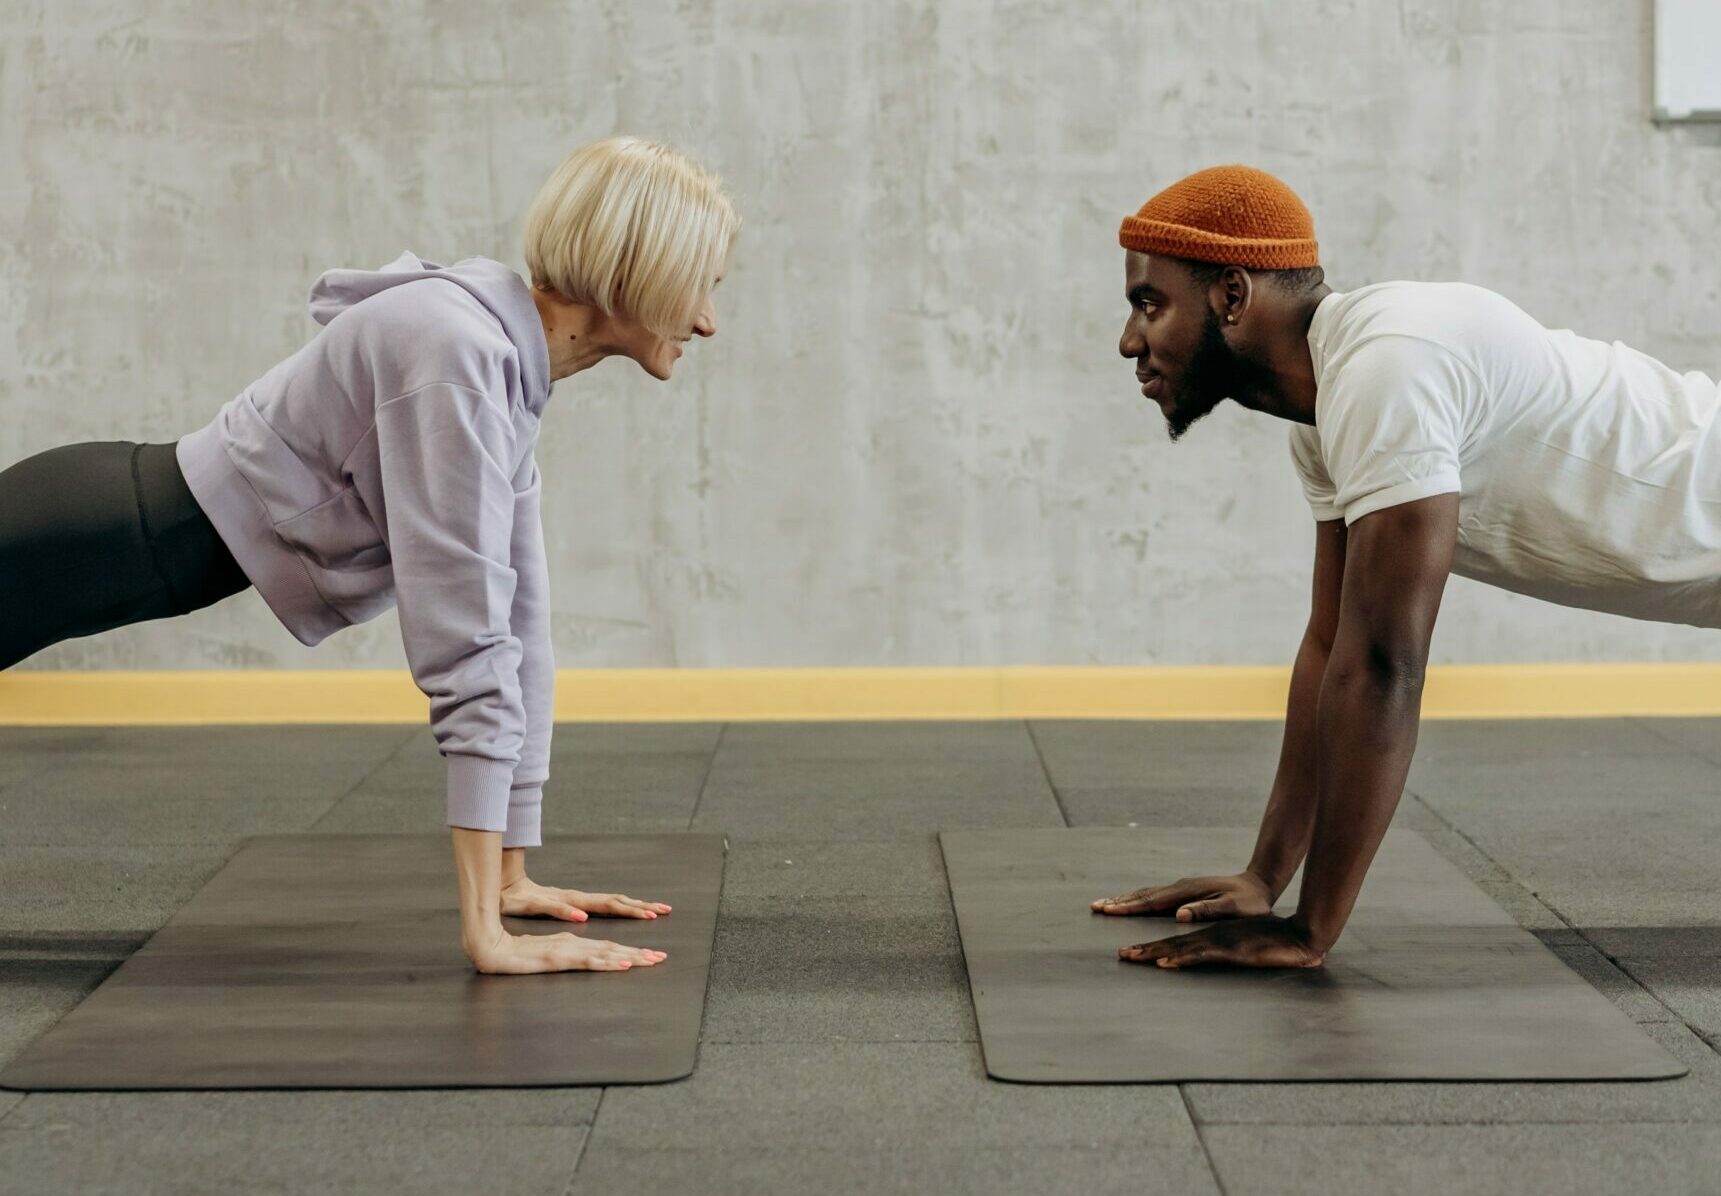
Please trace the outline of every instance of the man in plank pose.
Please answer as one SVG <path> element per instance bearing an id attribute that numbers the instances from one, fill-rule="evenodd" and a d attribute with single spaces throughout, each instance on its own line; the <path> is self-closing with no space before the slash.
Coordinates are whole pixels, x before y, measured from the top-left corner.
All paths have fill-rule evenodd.
<path id="1" fill-rule="evenodd" d="M 1155 196 L 1121 226 L 1130 312 L 1119 347 L 1176 438 L 1225 399 L 1290 422 L 1290 452 L 1316 523 L 1312 611 L 1293 669 L 1281 758 L 1252 859 L 1239 874 L 1188 879 L 1092 903 L 1102 915 L 1171 914 L 1212 927 L 1120 950 L 1122 959 L 1159 966 L 1318 967 L 1340 935 L 1401 794 L 1415 745 L 1428 647 L 1449 572 L 1566 605 L 1673 623 L 1721 628 L 1721 394 L 1704 373 L 1681 374 L 1629 347 L 1547 329 L 1501 296 L 1468 284 L 1389 282 L 1338 294 L 1324 284 L 1310 213 L 1288 186 L 1262 171 L 1233 165 L 1198 172 Z M 1270 910 L 1301 862 L 1306 870 L 1295 913 L 1278 918 Z"/>

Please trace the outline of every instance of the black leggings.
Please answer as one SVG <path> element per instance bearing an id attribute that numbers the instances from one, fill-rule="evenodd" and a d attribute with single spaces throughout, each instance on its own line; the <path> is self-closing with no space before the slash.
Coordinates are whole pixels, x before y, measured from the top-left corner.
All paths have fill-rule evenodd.
<path id="1" fill-rule="evenodd" d="M 58 642 L 138 622 L 189 613 L 248 588 L 250 584 L 187 487 L 176 459 L 174 445 L 117 441 L 75 444 L 45 451 L 0 471 L 0 670 Z"/>

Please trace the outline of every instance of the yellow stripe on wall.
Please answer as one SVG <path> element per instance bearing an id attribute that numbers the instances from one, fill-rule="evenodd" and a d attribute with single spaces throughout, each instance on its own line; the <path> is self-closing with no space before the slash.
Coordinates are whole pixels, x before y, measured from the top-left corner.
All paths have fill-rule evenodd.
<path id="1" fill-rule="evenodd" d="M 558 671 L 556 721 L 711 721 L 1053 718 L 1164 719 L 1276 719 L 1282 717 L 1289 668 L 1213 666 L 1085 667 L 1007 667 L 988 668 L 618 669 Z M 64 672 L 15 670 L 0 674 L 0 725 L 154 725 L 426 722 L 429 703 L 402 670 L 264 671 Z M 1425 690 L 1423 715 L 1433 718 L 1721 716 L 1721 664 L 1433 665 Z"/>

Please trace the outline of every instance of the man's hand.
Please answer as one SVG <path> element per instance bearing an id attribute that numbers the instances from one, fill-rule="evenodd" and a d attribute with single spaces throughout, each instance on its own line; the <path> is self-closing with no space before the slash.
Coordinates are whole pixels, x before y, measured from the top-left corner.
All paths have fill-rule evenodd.
<path id="1" fill-rule="evenodd" d="M 1094 901 L 1089 908 L 1098 913 L 1117 916 L 1174 914 L 1179 923 L 1257 917 L 1268 914 L 1272 908 L 1273 897 L 1265 881 L 1248 871 L 1236 875 L 1186 878 L 1165 886 L 1142 888 L 1121 896 Z"/>
<path id="2" fill-rule="evenodd" d="M 1313 948 L 1308 933 L 1292 919 L 1268 916 L 1221 923 L 1195 932 L 1119 949 L 1119 958 L 1127 962 L 1150 963 L 1166 968 L 1224 966 L 1250 968 L 1312 968 L 1322 966 L 1325 954 Z"/>
<path id="3" fill-rule="evenodd" d="M 501 914 L 505 916 L 547 917 L 579 923 L 587 921 L 589 915 L 652 919 L 671 912 L 672 907 L 665 903 L 643 901 L 612 893 L 594 893 L 539 885 L 522 875 L 501 888 Z"/>

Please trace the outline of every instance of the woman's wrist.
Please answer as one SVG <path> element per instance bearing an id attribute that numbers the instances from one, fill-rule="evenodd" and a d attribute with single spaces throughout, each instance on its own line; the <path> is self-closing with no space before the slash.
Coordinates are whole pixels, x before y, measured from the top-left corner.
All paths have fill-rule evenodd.
<path id="1" fill-rule="evenodd" d="M 501 921 L 501 891 L 500 874 L 504 852 L 501 846 L 502 833 L 453 828 L 452 835 L 459 894 L 462 940 L 469 954 L 500 941 L 505 934 Z"/>
<path id="2" fill-rule="evenodd" d="M 510 885 L 525 878 L 526 874 L 525 858 L 526 848 L 505 848 L 502 853 L 500 883 L 502 888 L 506 888 Z"/>
<path id="3" fill-rule="evenodd" d="M 469 957 L 476 960 L 482 953 L 493 948 L 508 936 L 498 916 L 467 917 L 463 915 L 461 936 L 463 948 Z"/>

